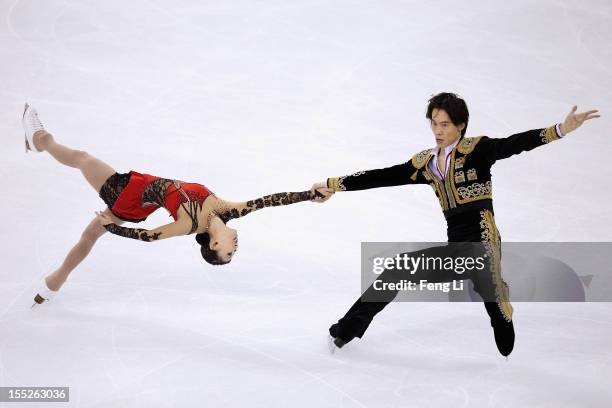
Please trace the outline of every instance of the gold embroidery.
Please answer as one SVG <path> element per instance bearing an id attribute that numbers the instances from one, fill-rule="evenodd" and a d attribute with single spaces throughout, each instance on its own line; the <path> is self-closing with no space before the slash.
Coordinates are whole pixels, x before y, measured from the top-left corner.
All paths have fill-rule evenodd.
<path id="1" fill-rule="evenodd" d="M 457 169 L 462 169 L 465 161 L 465 157 L 460 157 L 456 159 L 454 168 Z"/>
<path id="2" fill-rule="evenodd" d="M 431 180 L 430 184 L 434 190 L 442 208 L 444 212 L 449 209 L 448 203 L 446 198 L 446 194 L 444 192 L 444 188 L 440 180 L 431 173 L 429 166 L 426 166 L 425 169 L 426 172 L 429 176 L 429 180 Z"/>
<path id="3" fill-rule="evenodd" d="M 457 204 L 455 201 L 455 197 L 453 194 L 453 186 L 455 185 L 453 181 L 454 175 L 455 169 L 454 171 L 455 163 L 455 149 L 453 149 L 451 153 L 451 160 L 448 166 L 449 167 L 448 172 L 448 176 L 444 178 L 444 193 L 448 201 L 449 208 L 456 208 Z"/>
<path id="4" fill-rule="evenodd" d="M 459 196 L 463 200 L 465 200 L 474 198 L 479 199 L 490 198 L 492 192 L 492 188 L 491 181 L 487 181 L 484 183 L 474 183 L 464 187 L 458 187 L 456 190 Z"/>
<path id="5" fill-rule="evenodd" d="M 554 126 L 542 130 L 540 133 L 540 137 L 543 143 L 549 143 L 551 142 L 559 139 L 559 136 L 557 135 L 555 127 Z"/>
<path id="6" fill-rule="evenodd" d="M 455 175 L 455 154 L 457 153 L 457 149 L 453 149 L 451 152 L 451 160 L 449 164 L 448 175 L 444 180 L 444 188 L 445 186 L 444 192 L 448 200 L 449 209 L 457 207 L 456 197 L 453 193 L 453 189 L 455 188 L 455 181 L 454 183 Z"/>
<path id="7" fill-rule="evenodd" d="M 424 171 L 422 171 L 422 173 L 424 177 L 427 181 L 431 181 L 431 177 L 429 176 L 428 172 Z"/>
<path id="8" fill-rule="evenodd" d="M 435 181 L 436 185 L 437 195 L 443 210 L 444 211 L 448 211 L 449 207 L 446 195 L 444 191 L 444 188 L 440 181 Z"/>
<path id="9" fill-rule="evenodd" d="M 335 191 L 344 191 L 346 190 L 345 187 L 340 185 L 340 179 L 337 177 L 332 177 L 334 178 L 329 178 L 327 183 L 329 188 L 330 188 Z"/>
<path id="10" fill-rule="evenodd" d="M 474 149 L 474 148 L 481 138 L 483 136 L 477 136 L 479 137 L 475 137 L 463 138 L 456 147 L 456 150 L 463 154 L 467 154 L 471 153 Z"/>
<path id="11" fill-rule="evenodd" d="M 418 170 L 415 170 L 415 172 L 413 174 L 410 178 L 412 181 L 416 181 L 417 179 L 418 174 Z"/>
<path id="12" fill-rule="evenodd" d="M 493 218 L 493 214 L 488 210 L 482 210 L 480 213 L 481 219 L 480 223 L 481 233 L 481 238 L 490 261 L 490 265 L 493 281 L 495 288 L 495 295 L 498 306 L 505 320 L 510 322 L 512 319 L 513 309 L 509 301 L 509 290 L 508 286 L 501 276 L 501 239 Z"/>
<path id="13" fill-rule="evenodd" d="M 463 171 L 460 171 L 455 174 L 455 183 L 461 183 L 465 182 L 465 176 Z"/>
<path id="14" fill-rule="evenodd" d="M 412 161 L 412 165 L 417 169 L 421 169 L 428 161 L 431 156 L 433 149 L 428 149 L 423 151 L 422 151 L 414 155 L 411 160 Z"/>
<path id="15" fill-rule="evenodd" d="M 475 169 L 471 168 L 473 169 L 468 169 L 467 174 L 467 178 L 469 181 L 473 181 L 477 179 L 477 176 L 476 169 Z"/>
<path id="16" fill-rule="evenodd" d="M 347 176 L 338 177 L 330 178 L 328 180 L 328 184 L 329 188 L 331 188 L 335 191 L 346 191 L 346 187 L 344 185 L 344 180 L 348 177 L 356 177 L 365 174 L 365 171 L 359 171 L 357 172 Z"/>
<path id="17" fill-rule="evenodd" d="M 446 177 L 444 180 L 444 188 L 445 186 L 444 192 L 447 198 L 449 204 L 449 208 L 456 208 L 457 206 L 454 195 L 453 196 L 451 184 L 453 184 L 451 177 Z"/>

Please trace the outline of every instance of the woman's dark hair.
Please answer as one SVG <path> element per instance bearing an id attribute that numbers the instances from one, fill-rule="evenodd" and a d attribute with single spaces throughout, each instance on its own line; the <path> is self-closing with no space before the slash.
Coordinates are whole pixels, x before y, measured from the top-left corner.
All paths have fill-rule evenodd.
<path id="1" fill-rule="evenodd" d="M 223 265 L 229 263 L 229 261 L 224 261 L 218 256 L 217 252 L 210 249 L 210 235 L 207 233 L 196 234 L 196 240 L 201 246 L 201 254 L 205 261 L 212 265 Z"/>
<path id="2" fill-rule="evenodd" d="M 467 129 L 469 118 L 469 112 L 465 101 L 457 95 L 453 93 L 440 93 L 430 98 L 426 114 L 426 118 L 430 120 L 432 119 L 432 113 L 434 109 L 440 109 L 446 112 L 455 126 L 462 124 L 466 124 L 460 133 L 464 136 Z"/>

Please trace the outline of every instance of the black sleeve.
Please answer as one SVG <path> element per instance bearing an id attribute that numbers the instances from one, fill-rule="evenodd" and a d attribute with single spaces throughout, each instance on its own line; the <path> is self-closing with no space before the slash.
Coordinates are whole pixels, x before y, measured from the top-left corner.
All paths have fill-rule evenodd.
<path id="1" fill-rule="evenodd" d="M 530 130 L 525 132 L 514 134 L 505 138 L 490 138 L 483 136 L 478 144 L 478 150 L 492 163 L 498 160 L 502 160 L 521 153 L 549 143 L 556 140 L 560 139 L 560 135 L 556 132 L 556 126 L 547 128 Z"/>
<path id="2" fill-rule="evenodd" d="M 341 177 L 327 178 L 327 186 L 337 191 L 352 191 L 383 187 L 397 186 L 401 185 L 422 183 L 425 182 L 418 177 L 417 170 L 412 163 L 412 160 L 408 162 L 385 168 L 357 172 L 353 174 Z"/>

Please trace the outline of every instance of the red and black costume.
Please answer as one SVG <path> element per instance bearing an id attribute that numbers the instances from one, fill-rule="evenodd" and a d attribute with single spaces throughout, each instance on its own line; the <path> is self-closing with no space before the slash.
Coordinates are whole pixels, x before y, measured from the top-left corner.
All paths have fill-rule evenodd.
<path id="1" fill-rule="evenodd" d="M 196 232 L 198 228 L 198 215 L 201 211 L 205 201 L 213 193 L 201 184 L 184 182 L 131 171 L 123 174 L 116 173 L 109 177 L 100 190 L 99 194 L 113 214 L 120 219 L 130 222 L 141 222 L 160 207 L 167 209 L 176 222 L 178 220 L 178 206 L 184 207 L 185 213 L 191 218 L 191 228 L 189 234 Z M 217 209 L 218 215 L 225 224 L 231 219 L 241 217 L 261 208 L 286 205 L 313 199 L 316 194 L 309 191 L 301 192 L 287 192 L 268 195 L 241 203 L 231 203 L 231 206 Z M 105 229 L 113 234 L 148 242 L 154 241 L 160 238 L 162 231 L 153 232 L 143 229 L 123 227 L 112 223 L 105 225 Z"/>
<path id="2" fill-rule="evenodd" d="M 165 208 L 176 221 L 179 206 L 184 204 L 197 205 L 201 207 L 206 199 L 212 192 L 203 185 L 195 183 L 188 183 L 159 177 L 133 171 L 124 174 L 116 173 L 109 178 L 102 187 L 99 194 L 113 214 L 118 218 L 130 222 L 142 222 L 152 213 L 161 207 Z"/>

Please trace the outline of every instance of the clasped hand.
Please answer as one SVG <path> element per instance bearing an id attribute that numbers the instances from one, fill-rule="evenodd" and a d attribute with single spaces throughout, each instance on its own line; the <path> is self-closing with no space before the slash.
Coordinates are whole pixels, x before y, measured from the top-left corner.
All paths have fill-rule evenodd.
<path id="1" fill-rule="evenodd" d="M 95 210 L 96 218 L 100 224 L 100 225 L 105 226 L 113 223 L 113 220 L 107 215 L 102 211 L 96 211 Z"/>
<path id="2" fill-rule="evenodd" d="M 327 186 L 324 182 L 314 183 L 310 190 L 312 194 L 315 194 L 315 197 L 310 201 L 315 202 L 322 203 L 326 201 L 334 194 L 334 190 L 327 187 Z"/>

